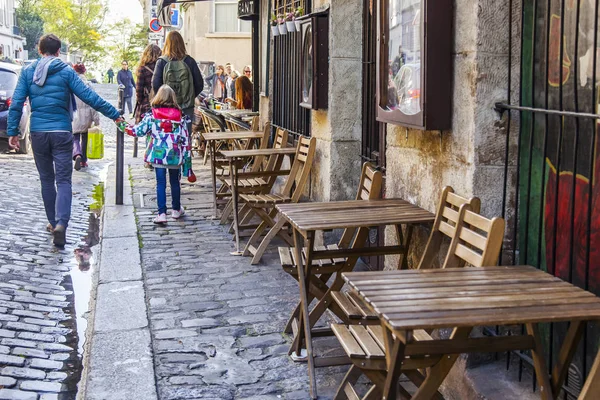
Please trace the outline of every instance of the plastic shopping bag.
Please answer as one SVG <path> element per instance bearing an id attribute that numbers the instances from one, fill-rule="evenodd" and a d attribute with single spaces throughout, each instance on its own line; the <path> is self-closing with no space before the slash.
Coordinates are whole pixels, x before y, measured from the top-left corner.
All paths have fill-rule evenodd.
<path id="1" fill-rule="evenodd" d="M 87 157 L 91 159 L 102 159 L 104 155 L 104 136 L 99 127 L 93 127 L 88 130 Z"/>

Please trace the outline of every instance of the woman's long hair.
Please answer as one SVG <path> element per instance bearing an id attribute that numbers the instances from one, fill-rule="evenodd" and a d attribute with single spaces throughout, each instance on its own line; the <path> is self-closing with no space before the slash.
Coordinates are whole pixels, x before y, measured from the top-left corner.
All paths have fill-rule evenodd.
<path id="1" fill-rule="evenodd" d="M 171 59 L 178 60 L 183 60 L 187 54 L 185 44 L 183 38 L 179 32 L 175 31 L 171 31 L 167 36 L 163 50 L 163 55 Z"/>
<path id="2" fill-rule="evenodd" d="M 170 86 L 166 85 L 162 85 L 157 92 L 151 102 L 151 108 L 175 108 L 180 109 L 177 100 L 176 94 Z"/>
<path id="3" fill-rule="evenodd" d="M 162 51 L 159 46 L 154 44 L 150 44 L 144 49 L 139 65 L 142 67 L 156 62 L 162 55 Z"/>
<path id="4" fill-rule="evenodd" d="M 252 109 L 252 94 L 253 86 L 251 81 L 245 76 L 241 76 L 235 80 L 235 90 L 237 106 L 238 109 Z"/>

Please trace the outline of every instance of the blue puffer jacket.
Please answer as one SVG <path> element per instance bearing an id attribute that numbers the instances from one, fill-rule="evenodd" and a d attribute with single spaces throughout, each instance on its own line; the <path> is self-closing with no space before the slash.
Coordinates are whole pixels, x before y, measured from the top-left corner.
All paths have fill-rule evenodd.
<path id="1" fill-rule="evenodd" d="M 34 72 L 39 61 L 37 61 L 22 71 L 17 84 L 9 111 L 7 136 L 19 136 L 19 123 L 21 119 L 24 102 L 29 98 L 31 107 L 30 132 L 67 131 L 72 131 L 72 123 L 69 108 L 72 93 L 84 102 L 111 119 L 116 120 L 120 115 L 116 108 L 104 100 L 85 84 L 81 80 L 73 69 L 59 59 L 55 59 L 49 66 L 47 79 L 42 87 L 33 83 Z"/>

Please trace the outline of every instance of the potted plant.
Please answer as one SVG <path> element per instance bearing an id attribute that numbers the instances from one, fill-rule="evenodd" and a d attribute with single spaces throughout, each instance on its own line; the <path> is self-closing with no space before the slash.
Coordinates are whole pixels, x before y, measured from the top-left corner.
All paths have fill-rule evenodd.
<path id="1" fill-rule="evenodd" d="M 294 15 L 294 19 L 296 30 L 297 32 L 301 32 L 301 21 L 298 20 L 298 18 L 304 15 L 304 12 L 303 7 L 299 7 L 295 10 Z"/>
<path id="2" fill-rule="evenodd" d="M 280 35 L 285 35 L 287 32 L 284 16 L 283 14 L 279 14 L 278 17 L 278 27 Z"/>
<path id="3" fill-rule="evenodd" d="M 294 20 L 295 12 L 290 12 L 285 15 L 285 21 L 286 27 L 288 32 L 296 32 Z"/>
<path id="4" fill-rule="evenodd" d="M 273 13 L 271 17 L 271 32 L 273 37 L 277 36 L 279 35 L 278 22 L 276 15 Z"/>

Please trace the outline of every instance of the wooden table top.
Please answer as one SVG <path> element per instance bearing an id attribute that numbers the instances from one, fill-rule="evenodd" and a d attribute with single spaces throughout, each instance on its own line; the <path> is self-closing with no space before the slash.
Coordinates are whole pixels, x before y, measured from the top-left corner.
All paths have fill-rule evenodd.
<path id="1" fill-rule="evenodd" d="M 292 147 L 288 147 L 286 148 L 278 148 L 274 149 L 270 148 L 264 149 L 235 150 L 226 150 L 220 151 L 221 155 L 226 158 L 237 158 L 258 156 L 281 155 L 288 155 L 296 153 L 296 148 Z"/>
<path id="2" fill-rule="evenodd" d="M 215 140 L 231 140 L 254 139 L 260 139 L 264 136 L 264 132 L 252 131 L 242 131 L 232 132 L 227 131 L 223 132 L 218 132 L 202 133 L 203 138 L 208 141 Z"/>
<path id="3" fill-rule="evenodd" d="M 600 298 L 531 266 L 494 267 L 366 272 L 349 272 L 343 274 L 344 279 L 364 298 L 392 329 L 405 330 L 518 324 L 600 319 Z"/>
<path id="4" fill-rule="evenodd" d="M 325 202 L 314 202 L 278 205 L 277 210 L 300 232 L 323 230 L 405 224 L 428 223 L 433 222 L 435 215 L 402 199 L 383 199 L 381 200 L 360 200 Z"/>

